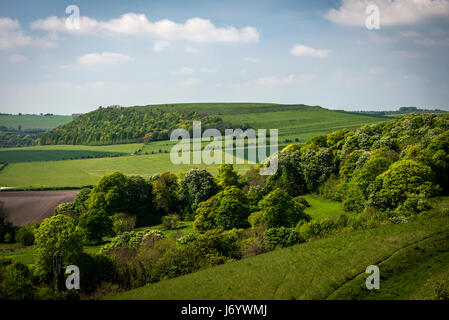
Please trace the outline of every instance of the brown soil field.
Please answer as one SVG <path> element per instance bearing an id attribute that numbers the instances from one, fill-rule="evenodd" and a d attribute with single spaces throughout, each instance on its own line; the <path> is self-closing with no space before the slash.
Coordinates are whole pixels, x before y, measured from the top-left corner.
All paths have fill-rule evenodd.
<path id="1" fill-rule="evenodd" d="M 49 217 L 54 216 L 54 210 L 59 204 L 67 202 L 72 202 L 79 191 L 77 190 L 69 191 L 53 191 L 31 192 L 0 192 L 0 201 L 3 202 L 7 215 L 7 220 L 18 226 L 23 226 L 31 223 L 40 222 Z"/>

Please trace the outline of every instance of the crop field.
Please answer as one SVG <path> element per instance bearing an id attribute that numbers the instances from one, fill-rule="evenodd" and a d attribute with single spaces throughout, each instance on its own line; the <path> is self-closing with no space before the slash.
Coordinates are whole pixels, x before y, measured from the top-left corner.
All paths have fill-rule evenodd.
<path id="1" fill-rule="evenodd" d="M 45 146 L 37 146 L 18 148 L 14 148 L 0 149 L 0 162 L 7 163 L 39 161 L 63 160 L 87 158 L 97 158 L 115 156 L 129 155 L 135 152 L 143 146 L 143 144 L 135 143 L 137 144 L 125 144 L 119 145 L 97 146 L 69 145 Z"/>
<path id="2" fill-rule="evenodd" d="M 431 272 L 422 272 L 433 259 L 442 261 L 438 264 L 432 264 L 437 269 L 444 269 L 447 275 L 447 254 L 432 248 L 442 248 L 436 244 L 444 245 L 447 252 L 449 241 L 449 218 L 446 217 L 383 227 L 346 234 L 294 246 L 289 248 L 276 250 L 268 253 L 204 270 L 172 279 L 164 280 L 157 283 L 118 294 L 111 294 L 105 299 L 246 299 L 250 300 L 267 299 L 317 299 L 338 298 L 336 293 L 349 283 L 351 279 L 359 278 L 356 284 L 360 288 L 360 281 L 365 280 L 365 268 L 369 265 L 386 265 L 391 272 L 383 274 L 382 279 L 391 279 L 397 275 L 397 265 L 407 257 L 409 252 L 417 253 L 409 257 L 401 272 L 408 270 L 410 277 L 420 271 L 420 282 L 408 281 L 409 287 L 403 287 L 394 294 L 390 286 L 382 287 L 374 296 L 365 298 L 381 298 L 387 295 L 394 298 L 411 296 L 422 299 L 429 290 L 420 292 L 419 287 L 430 278 L 435 277 Z"/>
<path id="3" fill-rule="evenodd" d="M 55 128 L 68 122 L 73 119 L 72 115 L 68 116 L 54 115 L 50 116 L 38 115 L 0 115 L 0 126 L 4 126 L 10 128 L 18 129 L 19 125 L 23 130 L 28 129 L 38 129 L 49 130 Z"/>
<path id="4" fill-rule="evenodd" d="M 139 175 L 145 177 L 149 177 L 153 175 L 169 171 L 176 173 L 187 170 L 191 168 L 206 168 L 214 175 L 219 165 L 191 164 L 176 165 L 171 162 L 169 154 L 161 154 L 134 156 L 127 156 L 107 158 L 74 160 L 54 161 L 28 162 L 13 163 L 4 168 L 0 174 L 0 186 L 7 187 L 21 187 L 25 188 L 34 187 L 78 187 L 95 184 L 103 175 L 116 171 L 120 171 L 128 175 Z M 235 169 L 241 173 L 245 172 L 250 165 L 245 164 L 240 165 L 235 165 Z"/>
<path id="5" fill-rule="evenodd" d="M 3 202 L 7 215 L 7 220 L 14 224 L 16 226 L 24 226 L 31 223 L 40 222 L 54 214 L 54 210 L 59 204 L 73 201 L 78 191 L 57 191 L 55 192 L 4 192 L 0 193 L 0 201 Z"/>

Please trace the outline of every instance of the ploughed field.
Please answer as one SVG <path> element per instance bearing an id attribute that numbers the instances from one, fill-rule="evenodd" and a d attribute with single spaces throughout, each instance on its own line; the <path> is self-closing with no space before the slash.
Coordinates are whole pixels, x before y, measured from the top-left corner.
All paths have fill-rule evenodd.
<path id="1" fill-rule="evenodd" d="M 54 210 L 59 204 L 67 202 L 72 202 L 79 191 L 68 190 L 68 191 L 17 192 L 0 192 L 0 201 L 4 203 L 4 206 L 8 215 L 7 220 L 17 226 L 24 226 L 30 223 L 40 222 L 54 214 Z"/>

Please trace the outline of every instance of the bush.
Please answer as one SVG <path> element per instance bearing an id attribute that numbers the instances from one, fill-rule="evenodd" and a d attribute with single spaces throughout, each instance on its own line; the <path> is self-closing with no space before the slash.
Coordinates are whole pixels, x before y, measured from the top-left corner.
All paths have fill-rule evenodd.
<path id="1" fill-rule="evenodd" d="M 128 215 L 125 213 L 119 213 L 114 215 L 112 219 L 113 221 L 113 229 L 114 233 L 119 234 L 124 232 L 131 231 L 133 230 L 136 224 L 137 217 L 133 215 Z"/>
<path id="2" fill-rule="evenodd" d="M 9 232 L 5 234 L 4 237 L 4 242 L 7 243 L 12 243 L 14 239 L 14 237 L 13 233 Z"/>
<path id="3" fill-rule="evenodd" d="M 330 234 L 337 229 L 337 224 L 333 218 L 323 218 L 325 219 L 316 220 L 306 223 L 300 226 L 299 229 L 300 234 L 305 240 L 309 240 L 322 237 Z"/>
<path id="4" fill-rule="evenodd" d="M 16 262 L 12 264 L 6 265 L 6 261 L 3 261 L 3 266 L 0 265 L 0 300 L 4 299 L 11 300 L 29 300 L 35 298 L 37 292 L 37 288 L 33 285 L 31 272 L 27 266 L 19 262 Z"/>
<path id="5" fill-rule="evenodd" d="M 22 227 L 16 232 L 15 237 L 15 241 L 18 243 L 20 243 L 25 246 L 30 246 L 34 244 L 35 238 L 33 230 L 29 227 Z"/>
<path id="6" fill-rule="evenodd" d="M 205 260 L 203 255 L 200 249 L 195 246 L 191 245 L 187 245 L 179 248 L 175 248 L 168 251 L 159 259 L 154 268 L 154 280 L 158 281 L 165 278 L 172 278 L 197 271 L 205 264 Z"/>
<path id="7" fill-rule="evenodd" d="M 175 214 L 171 214 L 173 215 L 168 215 L 163 217 L 162 220 L 163 229 L 166 230 L 172 230 L 181 228 L 183 226 L 183 222 L 181 221 L 179 216 Z"/>
<path id="8" fill-rule="evenodd" d="M 304 240 L 300 234 L 297 230 L 290 228 L 280 227 L 278 228 L 271 228 L 265 231 L 264 240 L 267 244 L 270 249 L 273 249 L 277 247 L 288 247 L 300 243 L 304 242 Z"/>
<path id="9" fill-rule="evenodd" d="M 122 247 L 126 247 L 130 248 L 139 246 L 143 240 L 151 238 L 154 239 L 160 239 L 164 238 L 163 233 L 157 230 L 147 230 L 145 231 L 137 231 L 125 232 L 113 238 L 109 243 L 105 245 L 101 248 L 100 253 L 108 252 L 110 250 Z"/>

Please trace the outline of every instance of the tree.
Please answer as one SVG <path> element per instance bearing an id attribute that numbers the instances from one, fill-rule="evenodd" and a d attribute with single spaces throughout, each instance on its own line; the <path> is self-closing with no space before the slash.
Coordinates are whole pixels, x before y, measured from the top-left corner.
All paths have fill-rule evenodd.
<path id="1" fill-rule="evenodd" d="M 301 220 L 309 221 L 310 217 L 303 211 L 303 207 L 297 202 L 283 189 L 277 188 L 265 197 L 259 203 L 260 212 L 256 212 L 252 214 L 252 219 L 250 216 L 250 221 L 253 221 L 253 225 L 260 223 L 266 223 L 269 228 L 278 227 L 294 227 Z"/>
<path id="2" fill-rule="evenodd" d="M 191 169 L 186 173 L 181 182 L 181 195 L 187 207 L 189 213 L 197 211 L 198 206 L 201 202 L 205 201 L 217 193 L 218 189 L 213 177 L 207 170 L 201 169 Z"/>
<path id="3" fill-rule="evenodd" d="M 113 225 L 111 217 L 104 210 L 100 209 L 90 209 L 82 214 L 79 219 L 79 225 L 85 230 L 84 234 L 87 241 L 93 243 L 98 243 L 102 241 L 103 237 L 107 236 L 111 236 L 114 234 L 113 229 Z"/>
<path id="4" fill-rule="evenodd" d="M 37 288 L 33 285 L 32 280 L 32 276 L 28 267 L 20 262 L 15 262 L 15 263 L 5 266 L 0 265 L 0 300 L 27 300 L 35 298 L 37 292 Z"/>
<path id="5" fill-rule="evenodd" d="M 195 231 L 204 231 L 214 229 L 219 229 L 228 230 L 234 228 L 240 228 L 248 226 L 248 217 L 249 213 L 248 202 L 246 197 L 241 190 L 236 187 L 228 187 L 223 191 L 204 202 L 200 203 L 196 212 L 194 224 Z"/>
<path id="6" fill-rule="evenodd" d="M 317 151 L 311 150 L 304 154 L 302 158 L 303 163 L 303 167 L 304 177 L 307 187 L 309 191 L 314 192 L 318 189 L 318 187 L 328 179 L 331 174 L 335 172 L 337 168 L 333 153 L 330 149 L 326 148 L 322 148 Z"/>
<path id="7" fill-rule="evenodd" d="M 406 200 L 408 194 L 414 194 L 427 193 L 427 186 L 431 185 L 433 178 L 431 169 L 427 166 L 421 163 L 416 162 L 412 160 L 401 160 L 391 165 L 389 169 L 376 178 L 376 183 L 373 187 L 370 201 L 373 205 L 384 209 L 389 208 L 394 208 Z"/>
<path id="8" fill-rule="evenodd" d="M 87 204 L 90 209 L 100 209 L 105 210 L 109 214 L 127 211 L 127 203 L 128 205 L 126 194 L 127 178 L 122 172 L 113 172 L 102 177 L 94 187 L 90 194 Z"/>
<path id="9" fill-rule="evenodd" d="M 153 197 L 156 208 L 160 213 L 161 215 L 165 215 L 176 212 L 179 206 L 179 200 L 178 196 L 179 192 L 179 188 L 178 179 L 176 175 L 170 172 L 166 172 L 161 175 L 155 178 L 153 182 Z"/>
<path id="10" fill-rule="evenodd" d="M 64 215 L 57 215 L 50 218 L 45 219 L 36 231 L 36 271 L 39 276 L 45 280 L 48 280 L 53 272 L 53 276 L 55 289 L 58 290 L 61 286 L 62 270 L 63 264 L 67 264 L 73 257 L 79 254 L 83 251 L 82 241 L 83 237 L 83 233 L 81 228 L 75 225 L 74 219 Z"/>
<path id="11" fill-rule="evenodd" d="M 218 171 L 216 178 L 215 178 L 218 186 L 223 190 L 227 187 L 229 187 L 234 186 L 239 187 L 239 175 L 233 169 L 233 165 L 224 163 L 219 166 Z"/>

